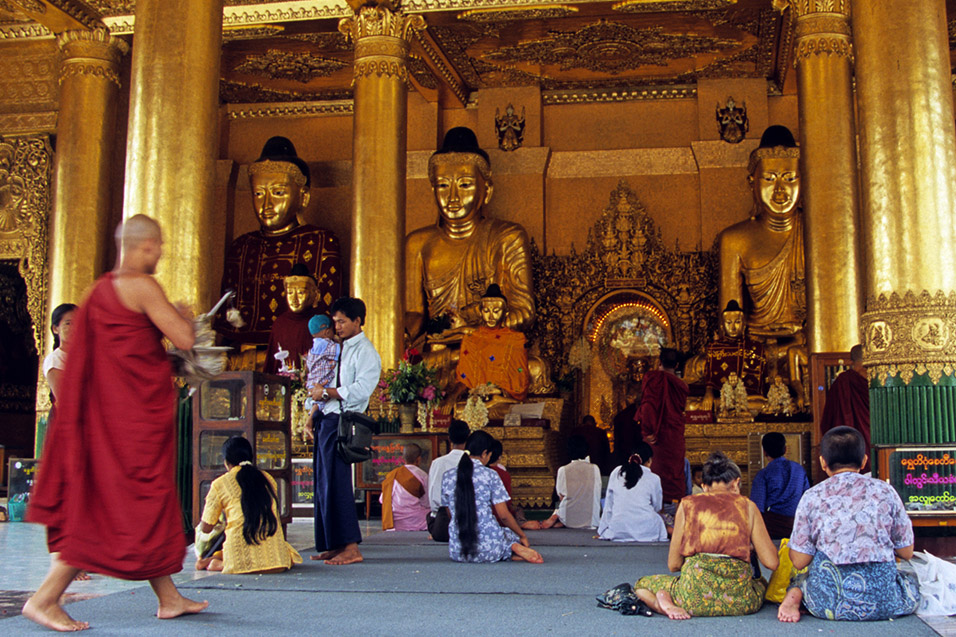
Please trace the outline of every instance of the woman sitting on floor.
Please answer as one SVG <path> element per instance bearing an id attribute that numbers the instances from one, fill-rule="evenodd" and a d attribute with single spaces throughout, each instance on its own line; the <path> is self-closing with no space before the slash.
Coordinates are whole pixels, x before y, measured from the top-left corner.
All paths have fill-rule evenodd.
<path id="1" fill-rule="evenodd" d="M 507 508 L 509 498 L 501 479 L 496 472 L 486 466 L 492 456 L 493 436 L 480 430 L 470 434 L 456 470 L 446 471 L 442 480 L 441 505 L 450 508 L 449 553 L 452 560 L 470 562 L 495 562 L 508 559 L 523 560 L 534 563 L 543 563 L 542 557 L 530 547 L 526 535 Z M 503 525 L 499 525 L 492 513 L 492 507 Z"/>
<path id="2" fill-rule="evenodd" d="M 761 516 L 753 502 L 739 494 L 740 468 L 720 451 L 711 454 L 703 468 L 703 493 L 684 498 L 678 507 L 668 557 L 668 567 L 673 572 L 680 571 L 680 576 L 654 575 L 641 578 L 634 586 L 636 595 L 653 610 L 674 619 L 687 619 L 693 616 L 728 616 L 753 614 L 762 606 L 767 583 L 762 579 L 754 579 L 750 562 L 751 548 L 755 549 L 760 562 L 768 569 L 775 570 L 779 562 L 777 551 L 768 534 Z"/>
<path id="3" fill-rule="evenodd" d="M 810 568 L 794 578 L 788 592 L 778 611 L 778 620 L 786 622 L 799 621 L 801 600 L 813 616 L 824 619 L 843 620 L 883 620 L 914 613 L 920 600 L 918 582 L 897 570 L 895 558 L 910 559 L 914 552 L 914 535 L 911 521 L 897 492 L 888 484 L 858 473 L 867 462 L 866 445 L 863 435 L 851 427 L 838 427 L 826 432 L 821 441 L 821 466 L 829 478 L 805 492 L 797 506 L 789 549 L 790 558 L 795 569 Z"/>
<path id="4" fill-rule="evenodd" d="M 214 480 L 206 497 L 200 531 L 210 533 L 224 511 L 226 520 L 225 539 L 222 550 L 212 557 L 199 559 L 196 564 L 196 570 L 221 571 L 225 573 L 277 573 L 287 570 L 294 564 L 301 563 L 302 559 L 298 552 L 286 542 L 278 517 L 276 491 L 276 484 L 272 476 L 255 467 L 252 447 L 248 440 L 240 436 L 232 436 L 222 445 L 227 473 Z"/>
<path id="5" fill-rule="evenodd" d="M 667 533 L 663 519 L 658 512 L 662 509 L 662 488 L 660 478 L 649 469 L 653 451 L 647 443 L 642 442 L 637 445 L 637 452 L 631 455 L 626 465 L 619 467 L 611 472 L 598 532 L 599 539 L 617 541 L 660 542 L 667 541 Z"/>

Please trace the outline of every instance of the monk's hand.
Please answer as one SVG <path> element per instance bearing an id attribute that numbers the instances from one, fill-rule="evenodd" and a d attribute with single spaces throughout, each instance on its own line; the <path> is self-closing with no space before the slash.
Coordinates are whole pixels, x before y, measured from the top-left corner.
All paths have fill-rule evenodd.
<path id="1" fill-rule="evenodd" d="M 657 440 L 657 436 L 653 435 L 649 435 L 644 437 L 644 441 L 648 443 L 649 445 L 653 445 L 656 444 Z"/>

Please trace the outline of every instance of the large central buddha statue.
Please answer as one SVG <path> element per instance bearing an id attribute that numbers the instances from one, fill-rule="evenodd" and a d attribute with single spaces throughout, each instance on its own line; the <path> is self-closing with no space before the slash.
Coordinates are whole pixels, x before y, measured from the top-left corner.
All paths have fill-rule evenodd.
<path id="1" fill-rule="evenodd" d="M 504 327 L 524 331 L 532 324 L 535 312 L 528 235 L 521 226 L 507 221 L 485 217 L 482 210 L 491 198 L 493 187 L 488 154 L 479 147 L 474 131 L 464 127 L 448 130 L 441 147 L 429 160 L 428 171 L 439 212 L 438 223 L 410 232 L 405 241 L 406 279 L 405 327 L 411 344 L 433 354 L 428 362 L 441 370 L 446 383 L 452 381 L 458 348 L 464 336 L 474 331 L 481 322 L 480 301 L 488 286 L 496 283 L 508 301 L 507 313 L 502 322 Z"/>
<path id="2" fill-rule="evenodd" d="M 802 218 L 797 206 L 800 190 L 799 150 L 790 131 L 784 126 L 771 126 L 764 132 L 759 146 L 751 155 L 749 165 L 749 182 L 753 190 L 754 206 L 751 218 L 724 229 L 718 237 L 720 268 L 720 307 L 726 307 L 729 302 L 736 300 L 746 313 L 749 333 L 756 337 L 784 337 L 802 334 L 806 315 L 803 227 Z"/>
<path id="3" fill-rule="evenodd" d="M 259 158 L 248 168 L 254 208 L 261 228 L 236 238 L 227 252 L 221 290 L 236 290 L 236 306 L 245 322 L 244 328 L 236 328 L 218 317 L 215 329 L 228 340 L 239 343 L 267 344 L 274 322 L 285 311 L 286 301 L 283 280 L 290 275 L 294 264 L 301 263 L 316 283 L 316 298 L 314 308 L 317 313 L 327 313 L 332 302 L 342 294 L 339 240 L 328 230 L 300 222 L 298 217 L 309 203 L 310 172 L 307 163 L 299 158 L 291 141 L 283 137 L 273 137 L 266 142 Z"/>

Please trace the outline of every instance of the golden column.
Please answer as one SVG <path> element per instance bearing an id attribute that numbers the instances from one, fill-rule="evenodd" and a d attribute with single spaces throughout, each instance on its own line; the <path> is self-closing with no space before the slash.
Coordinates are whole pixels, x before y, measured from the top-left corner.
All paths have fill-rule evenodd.
<path id="1" fill-rule="evenodd" d="M 382 358 L 384 367 L 393 366 L 402 357 L 403 345 L 404 260 L 406 159 L 406 120 L 408 75 L 406 67 L 410 35 L 414 29 L 424 29 L 424 20 L 420 15 L 406 16 L 398 11 L 397 2 L 348 0 L 356 14 L 340 21 L 339 30 L 354 41 L 353 195 L 350 288 L 352 295 L 363 299 L 367 305 L 368 315 L 365 329 Z"/>
<path id="2" fill-rule="evenodd" d="M 118 71 L 121 57 L 130 50 L 126 42 L 110 35 L 104 27 L 91 30 L 71 30 L 60 33 L 56 40 L 63 53 L 59 76 L 60 87 L 59 110 L 57 123 L 56 176 L 50 243 L 49 310 L 64 302 L 79 303 L 85 291 L 102 272 L 111 266 L 105 261 L 112 228 L 108 228 L 110 213 L 112 155 L 120 81 Z"/>
<path id="3" fill-rule="evenodd" d="M 865 274 L 866 310 L 861 322 L 870 381 L 872 439 L 875 444 L 956 442 L 956 378 L 956 198 L 956 144 L 945 1 L 899 2 L 895 0 L 854 0 L 852 8 L 860 132 L 863 238 L 867 270 Z M 833 254 L 834 267 L 842 267 L 843 255 Z"/>
<path id="4" fill-rule="evenodd" d="M 222 239 L 212 226 L 211 219 L 214 206 L 215 168 L 218 145 L 219 71 L 222 28 L 222 0 L 137 0 L 136 5 L 126 169 L 124 219 L 141 212 L 159 220 L 164 234 L 164 256 L 156 275 L 171 301 L 191 302 L 197 312 L 210 308 L 218 293 L 219 280 L 211 280 L 208 273 L 216 270 L 212 260 L 222 252 L 211 248 Z"/>
<path id="5" fill-rule="evenodd" d="M 802 189 L 805 207 L 805 243 L 809 349 L 810 353 L 847 351 L 859 341 L 859 321 L 862 311 L 863 272 L 859 248 L 859 193 L 856 148 L 856 132 L 852 84 L 853 65 L 850 35 L 849 0 L 790 0 L 796 18 L 795 35 L 800 132 L 805 183 Z"/>

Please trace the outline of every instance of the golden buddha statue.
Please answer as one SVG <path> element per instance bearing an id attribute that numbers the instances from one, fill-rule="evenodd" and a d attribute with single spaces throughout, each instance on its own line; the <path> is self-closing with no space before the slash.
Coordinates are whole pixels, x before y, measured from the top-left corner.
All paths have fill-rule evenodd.
<path id="1" fill-rule="evenodd" d="M 807 360 L 805 331 L 806 305 L 803 229 L 802 216 L 797 206 L 800 192 L 799 150 L 791 132 L 784 126 L 771 126 L 763 134 L 759 147 L 751 153 L 748 180 L 753 189 L 754 207 L 751 217 L 722 231 L 718 238 L 720 270 L 719 303 L 724 306 L 731 301 L 737 301 L 747 314 L 747 328 L 751 336 L 764 342 L 772 374 L 778 373 L 778 361 L 787 361 L 790 384 L 796 393 L 799 408 L 804 406 L 804 390 L 800 381 L 802 368 Z"/>
<path id="2" fill-rule="evenodd" d="M 294 263 L 304 264 L 305 275 L 312 276 L 316 287 L 314 305 L 317 311 L 326 312 L 333 301 L 342 294 L 338 239 L 329 231 L 309 224 L 300 224 L 298 216 L 309 203 L 310 172 L 307 164 L 298 157 L 291 141 L 283 137 L 273 137 L 267 141 L 258 160 L 249 166 L 249 174 L 254 208 L 260 224 L 259 230 L 242 235 L 233 242 L 226 254 L 222 290 L 236 290 L 236 306 L 245 322 L 244 328 L 236 328 L 220 318 L 214 327 L 228 340 L 240 343 L 265 344 L 276 320 L 283 311 L 285 292 L 282 285 L 283 279 L 290 275 Z"/>
<path id="3" fill-rule="evenodd" d="M 490 200 L 493 190 L 488 154 L 479 147 L 474 132 L 459 126 L 447 132 L 441 148 L 429 159 L 428 170 L 439 211 L 438 223 L 410 232 L 405 241 L 406 269 L 405 325 L 409 343 L 425 352 L 427 362 L 442 371 L 442 383 L 448 387 L 453 381 L 458 349 L 463 338 L 480 324 L 480 298 L 490 284 L 496 283 L 508 300 L 507 311 L 503 318 L 503 326 L 515 330 L 525 330 L 532 324 L 535 314 L 528 235 L 520 225 L 483 216 L 482 208 Z"/>
<path id="4" fill-rule="evenodd" d="M 486 405 L 491 417 L 502 417 L 508 405 L 523 401 L 527 396 L 531 378 L 529 371 L 528 356 L 525 347 L 526 337 L 521 333 L 503 325 L 508 308 L 508 301 L 497 284 L 491 284 L 481 298 L 479 304 L 481 323 L 476 329 L 463 338 L 455 375 L 457 381 L 460 385 L 451 393 L 456 397 L 460 396 L 465 388 L 469 389 L 488 383 L 492 385 Z"/>
<path id="5" fill-rule="evenodd" d="M 318 288 L 315 281 L 305 264 L 294 264 L 290 275 L 283 278 L 284 294 L 288 309 L 275 320 L 270 334 L 264 369 L 265 373 L 277 373 L 281 363 L 274 356 L 281 349 L 290 353 L 285 363 L 291 368 L 301 369 L 300 359 L 307 354 L 312 345 L 312 336 L 309 331 L 308 324 L 310 319 L 317 314 Z"/>

